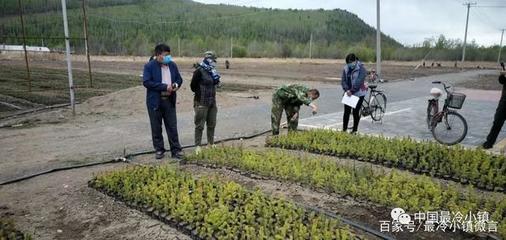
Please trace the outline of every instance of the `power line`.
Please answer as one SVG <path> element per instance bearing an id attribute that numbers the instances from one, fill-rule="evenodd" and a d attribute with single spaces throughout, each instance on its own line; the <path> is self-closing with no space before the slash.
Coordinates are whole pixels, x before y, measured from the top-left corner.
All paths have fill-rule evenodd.
<path id="1" fill-rule="evenodd" d="M 472 7 L 479 8 L 506 8 L 506 5 L 497 5 L 493 6 L 489 5 L 476 5 Z M 488 14 L 482 14 L 484 13 L 480 14 L 479 13 L 479 18 L 483 17 L 486 18 L 489 23 L 493 23 L 495 22 L 490 19 Z M 481 12 L 481 9 L 477 9 L 478 12 Z"/>
<path id="2" fill-rule="evenodd" d="M 467 10 L 466 27 L 464 39 L 462 58 L 462 61 L 466 60 L 465 59 L 465 51 L 467 40 L 467 36 L 469 20 L 469 13 L 471 12 L 472 15 L 476 17 L 477 20 L 481 22 L 485 25 L 491 28 L 496 29 L 497 29 L 496 21 L 492 20 L 489 16 L 488 14 L 484 14 L 481 10 L 481 8 L 506 8 L 506 6 L 504 5 L 479 5 L 478 6 L 476 2 L 467 2 L 463 5 L 467 6 Z M 476 11 L 470 11 L 470 7 L 477 8 Z M 456 2 L 461 3 L 460 1 L 456 0 L 455 0 Z"/>
<path id="3" fill-rule="evenodd" d="M 486 14 L 480 14 L 481 12 L 478 8 L 477 11 L 474 11 L 470 13 L 474 15 L 472 16 L 478 17 L 476 18 L 486 26 L 495 25 L 493 20 L 489 18 Z M 493 27 L 491 27 L 495 29 L 497 28 Z"/>
<path id="4" fill-rule="evenodd" d="M 479 6 L 475 6 L 473 7 L 482 8 L 506 8 L 506 6 L 502 5 L 503 6 L 498 5 L 494 6 L 487 6 L 481 5 Z"/>

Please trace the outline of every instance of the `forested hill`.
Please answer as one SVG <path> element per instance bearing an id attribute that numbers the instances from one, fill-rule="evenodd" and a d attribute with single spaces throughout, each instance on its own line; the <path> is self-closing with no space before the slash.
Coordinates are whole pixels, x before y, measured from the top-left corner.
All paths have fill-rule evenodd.
<path id="1" fill-rule="evenodd" d="M 308 57 L 310 39 L 313 34 L 312 57 L 329 58 L 342 57 L 349 51 L 360 52 L 363 58 L 374 58 L 375 29 L 365 23 L 354 14 L 344 10 L 285 10 L 219 5 L 208 5 L 186 0 L 86 0 L 89 23 L 90 47 L 93 54 L 125 54 L 146 55 L 156 42 L 166 42 L 170 44 L 175 55 L 179 55 L 179 48 L 184 56 L 194 56 L 207 49 L 215 50 L 220 56 L 230 56 L 230 46 L 232 40 L 234 57 Z M 63 27 L 60 0 L 23 0 L 27 35 L 33 37 L 42 37 L 46 39 L 29 39 L 30 44 L 39 45 L 43 44 L 51 48 L 63 48 L 63 41 L 49 37 L 63 37 Z M 21 36 L 17 0 L 1 0 L 0 5 L 0 36 L 0 41 L 12 44 L 22 43 L 20 39 L 10 38 L 14 36 Z M 83 37 L 83 24 L 81 0 L 67 0 L 70 31 L 73 37 Z M 393 49 L 401 47 L 399 43 L 387 36 L 383 36 L 383 47 Z M 72 44 L 76 51 L 82 51 L 84 45 L 82 40 L 73 40 Z"/>

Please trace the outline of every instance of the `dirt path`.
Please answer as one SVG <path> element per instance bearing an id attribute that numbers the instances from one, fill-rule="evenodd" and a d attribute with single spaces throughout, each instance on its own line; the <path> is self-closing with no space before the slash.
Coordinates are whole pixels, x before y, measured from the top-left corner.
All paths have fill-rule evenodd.
<path id="1" fill-rule="evenodd" d="M 123 155 L 123 151 L 132 152 L 152 149 L 149 122 L 145 105 L 145 89 L 141 87 L 135 87 L 103 96 L 92 98 L 76 107 L 76 117 L 72 116 L 70 109 L 66 108 L 33 115 L 29 115 L 2 123 L 8 125 L 17 124 L 15 128 L 0 128 L 0 149 L 1 154 L 0 181 L 1 181 L 57 167 L 81 163 L 106 160 Z M 179 94 L 177 107 L 180 129 L 179 133 L 182 144 L 192 144 L 193 131 L 183 131 L 182 129 L 191 129 L 193 125 L 193 97 L 188 88 L 184 87 Z M 268 99 L 261 93 L 253 91 L 251 92 L 219 92 L 218 97 L 218 104 L 221 114 L 225 118 L 226 109 L 237 105 L 248 106 L 264 101 L 246 97 L 250 95 L 262 95 L 262 99 Z M 220 132 L 217 136 L 223 136 Z"/>

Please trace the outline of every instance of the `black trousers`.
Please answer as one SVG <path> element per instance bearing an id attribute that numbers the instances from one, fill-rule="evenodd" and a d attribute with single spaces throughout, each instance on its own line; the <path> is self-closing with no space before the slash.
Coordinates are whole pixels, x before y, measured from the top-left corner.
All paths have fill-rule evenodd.
<path id="1" fill-rule="evenodd" d="M 487 139 L 485 144 L 491 146 L 495 143 L 498 136 L 506 119 L 506 97 L 502 97 L 499 103 L 494 117 L 494 121 L 491 129 L 489 135 L 488 133 Z"/>
<path id="2" fill-rule="evenodd" d="M 356 106 L 353 110 L 353 130 L 355 133 L 358 129 L 358 125 L 360 120 L 360 110 L 365 96 L 361 96 L 363 97 L 359 97 L 359 100 Z M 352 107 L 348 106 L 349 105 L 344 105 L 343 125 L 343 131 L 347 131 L 348 125 L 349 120 L 351 111 L 352 111 Z"/>
<path id="3" fill-rule="evenodd" d="M 180 152 L 182 149 L 178 137 L 177 122 L 176 109 L 175 105 L 168 100 L 161 100 L 158 109 L 152 109 L 148 107 L 148 113 L 150 121 L 152 137 L 153 144 L 155 151 L 161 151 L 165 152 L 164 141 L 162 131 L 162 120 L 164 124 L 167 134 L 169 141 L 170 150 L 173 155 Z"/>

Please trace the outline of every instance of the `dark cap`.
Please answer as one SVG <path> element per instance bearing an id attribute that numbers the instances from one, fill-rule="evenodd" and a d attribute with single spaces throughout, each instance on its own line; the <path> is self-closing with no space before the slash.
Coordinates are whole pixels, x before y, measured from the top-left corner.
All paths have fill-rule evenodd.
<path id="1" fill-rule="evenodd" d="M 351 53 L 347 55 L 345 61 L 346 59 L 346 63 L 350 63 L 355 61 L 358 60 L 358 59 L 354 53 Z"/>
<path id="2" fill-rule="evenodd" d="M 212 51 L 208 51 L 204 53 L 204 57 L 207 58 L 211 58 L 209 59 L 215 60 L 217 59 L 216 54 Z"/>

